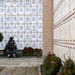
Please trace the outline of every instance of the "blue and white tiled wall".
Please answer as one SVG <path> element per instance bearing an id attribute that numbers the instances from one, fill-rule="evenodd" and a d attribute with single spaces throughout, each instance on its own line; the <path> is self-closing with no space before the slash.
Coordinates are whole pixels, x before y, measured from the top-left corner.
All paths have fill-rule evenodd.
<path id="1" fill-rule="evenodd" d="M 16 41 L 18 49 L 23 49 L 25 47 L 41 48 L 42 48 L 42 0 L 0 0 L 0 32 L 2 32 L 4 37 L 3 41 L 0 43 L 0 51 L 2 48 L 3 50 L 5 46 L 8 41 L 10 36 L 13 36 L 15 41 Z"/>

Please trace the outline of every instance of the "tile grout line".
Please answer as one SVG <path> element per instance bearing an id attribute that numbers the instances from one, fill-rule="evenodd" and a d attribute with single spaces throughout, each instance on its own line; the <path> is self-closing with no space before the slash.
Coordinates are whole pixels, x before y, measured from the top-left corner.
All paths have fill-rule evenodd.
<path id="1" fill-rule="evenodd" d="M 9 75 L 13 75 L 13 74 L 17 68 L 17 66 L 12 73 Z"/>

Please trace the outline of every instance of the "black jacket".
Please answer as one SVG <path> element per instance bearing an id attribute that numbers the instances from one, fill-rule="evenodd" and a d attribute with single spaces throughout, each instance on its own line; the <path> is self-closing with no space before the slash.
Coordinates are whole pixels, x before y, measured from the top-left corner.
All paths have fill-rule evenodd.
<path id="1" fill-rule="evenodd" d="M 10 50 L 9 47 L 10 42 L 13 41 L 14 46 L 14 50 L 17 50 L 17 46 L 14 40 L 9 40 L 5 47 L 6 50 Z"/>

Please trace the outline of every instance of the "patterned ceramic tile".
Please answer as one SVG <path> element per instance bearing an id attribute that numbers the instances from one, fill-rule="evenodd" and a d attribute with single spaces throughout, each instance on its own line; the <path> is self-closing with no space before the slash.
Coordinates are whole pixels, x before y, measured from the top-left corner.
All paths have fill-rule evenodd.
<path id="1" fill-rule="evenodd" d="M 0 0 L 0 32 L 2 32 L 4 37 L 4 41 L 3 39 L 2 43 L 0 43 L 0 49 L 4 49 L 5 45 L 8 41 L 11 35 L 12 37 L 13 35 L 15 42 L 16 40 L 16 42 L 18 49 L 23 49 L 25 47 L 30 47 L 28 46 L 35 48 L 42 48 L 42 0 Z"/>

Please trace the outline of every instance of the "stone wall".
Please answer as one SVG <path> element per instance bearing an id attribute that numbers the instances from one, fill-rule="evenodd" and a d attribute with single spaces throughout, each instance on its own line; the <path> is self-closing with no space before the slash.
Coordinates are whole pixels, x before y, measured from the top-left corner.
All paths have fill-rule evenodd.
<path id="1" fill-rule="evenodd" d="M 75 62 L 75 0 L 54 0 L 53 5 L 53 10 L 54 24 L 53 22 L 54 27 L 53 32 L 54 30 L 54 53 L 58 56 L 64 61 L 64 54 L 66 58 L 71 57 Z"/>
<path id="2" fill-rule="evenodd" d="M 45 56 L 49 53 L 47 52 L 51 52 L 52 54 L 53 50 L 53 0 L 43 0 L 43 56 Z"/>

